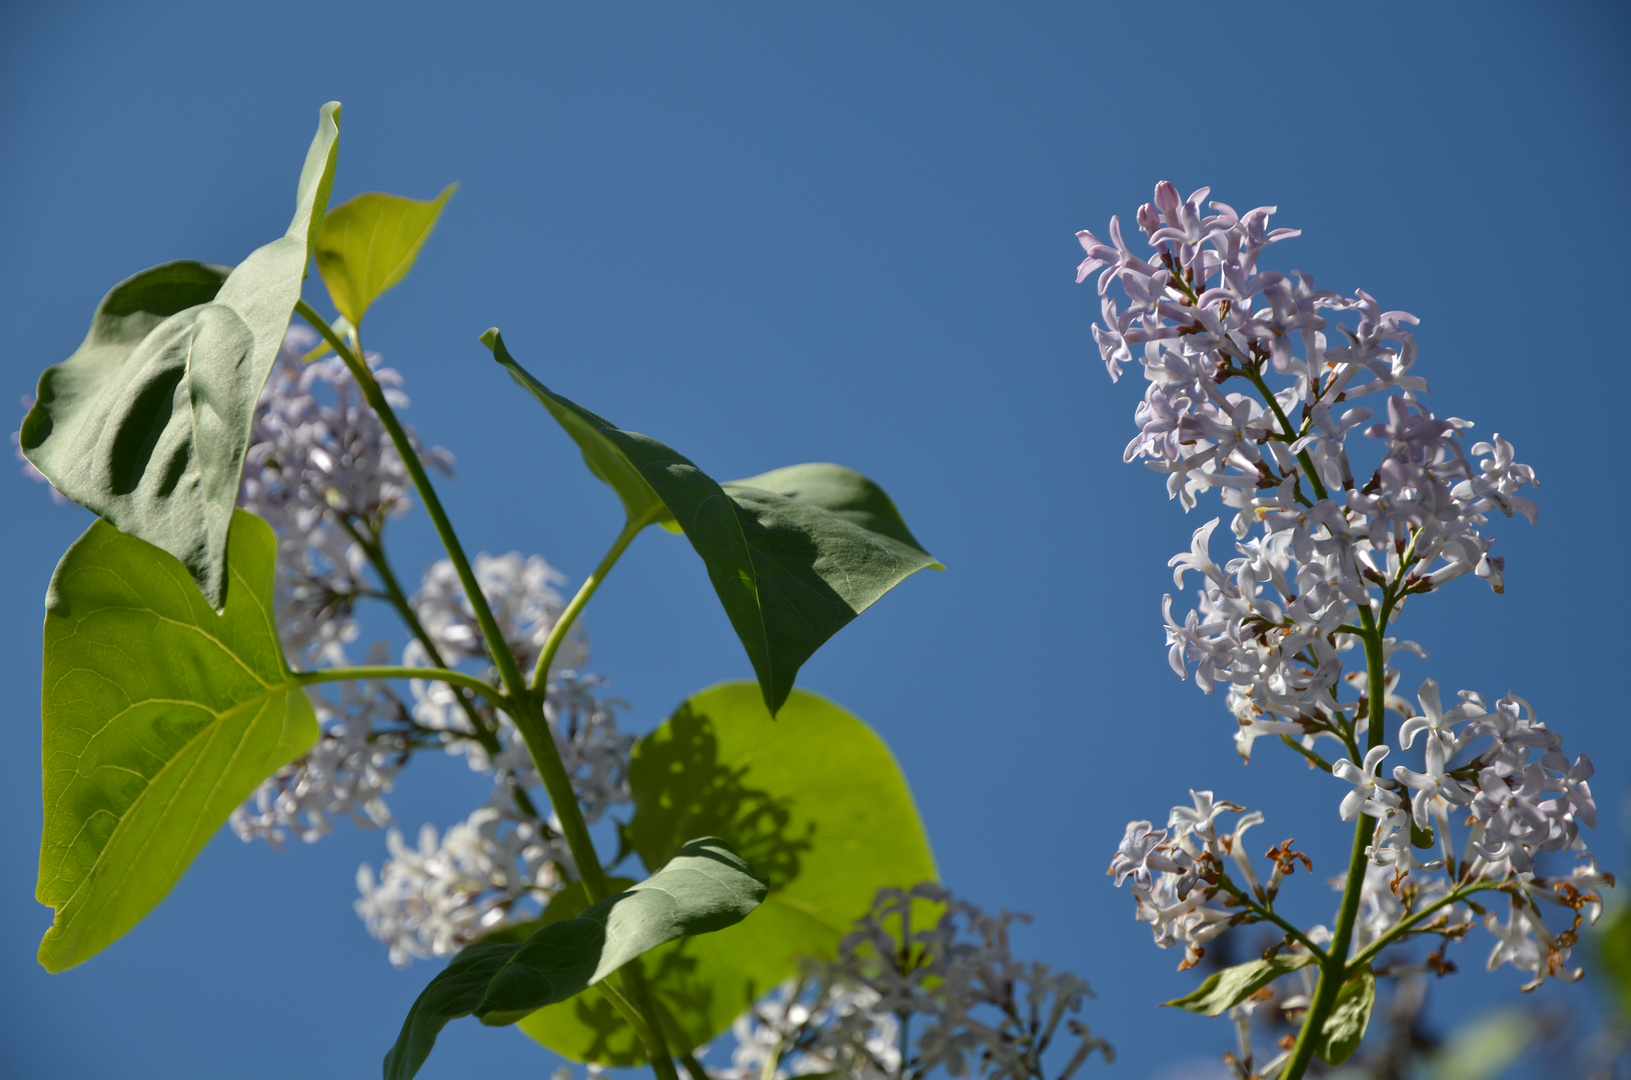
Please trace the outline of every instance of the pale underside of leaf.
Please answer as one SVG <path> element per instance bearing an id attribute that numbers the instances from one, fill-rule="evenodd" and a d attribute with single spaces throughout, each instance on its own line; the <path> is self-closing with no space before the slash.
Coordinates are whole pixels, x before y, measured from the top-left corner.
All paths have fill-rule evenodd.
<path id="1" fill-rule="evenodd" d="M 297 187 L 296 211 L 285 236 L 256 250 L 229 273 L 197 263 L 171 263 L 145 271 L 115 287 L 98 306 L 86 339 L 72 356 L 42 373 L 35 402 L 19 434 L 25 456 L 64 494 L 129 533 L 162 548 L 180 560 L 216 610 L 224 604 L 226 546 L 256 404 L 281 344 L 305 274 L 310 242 L 325 212 L 337 150 L 339 105 L 325 105 Z"/>

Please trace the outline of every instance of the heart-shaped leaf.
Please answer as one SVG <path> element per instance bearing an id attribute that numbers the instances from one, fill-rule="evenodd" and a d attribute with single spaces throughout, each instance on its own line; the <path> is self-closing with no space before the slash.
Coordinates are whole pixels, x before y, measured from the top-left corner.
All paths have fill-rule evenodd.
<path id="1" fill-rule="evenodd" d="M 1238 1004 L 1284 975 L 1314 963 L 1316 958 L 1308 954 L 1284 954 L 1266 960 L 1261 959 L 1228 968 L 1210 975 L 1193 993 L 1164 1004 L 1208 1016 L 1216 1016 Z"/>
<path id="2" fill-rule="evenodd" d="M 684 844 L 660 870 L 641 883 L 584 909 L 578 916 L 546 924 L 521 943 L 481 942 L 466 948 L 427 986 L 409 1013 L 395 1046 L 384 1058 L 385 1080 L 409 1080 L 428 1057 L 440 1029 L 453 1018 L 473 1014 L 489 1025 L 511 1024 L 541 1007 L 575 996 L 642 954 L 683 936 L 708 934 L 740 922 L 764 900 L 766 887 L 747 862 L 716 838 L 704 838 Z"/>
<path id="3" fill-rule="evenodd" d="M 920 547 L 887 495 L 867 478 L 840 466 L 823 464 L 794 466 L 722 486 L 682 455 L 651 437 L 625 431 L 547 388 L 511 358 L 496 328 L 481 338 L 518 383 L 530 391 L 579 445 L 592 472 L 616 490 L 631 521 L 672 517 L 703 560 L 717 594 L 754 667 L 766 705 L 774 715 L 787 699 L 800 666 L 830 637 L 906 577 L 920 569 L 942 565 Z"/>
<path id="4" fill-rule="evenodd" d="M 314 744 L 319 730 L 311 704 L 285 663 L 272 610 L 276 539 L 265 521 L 238 510 L 225 564 L 234 581 L 224 612 L 215 614 L 176 558 L 99 520 L 66 552 L 51 581 L 44 632 L 43 709 L 44 819 L 37 898 L 57 911 L 39 949 L 39 961 L 51 972 L 77 965 L 121 936 L 162 900 L 212 835 L 259 783 Z"/>
<path id="5" fill-rule="evenodd" d="M 297 187 L 296 213 L 285 235 L 253 252 L 231 272 L 197 263 L 169 263 L 140 273 L 113 288 L 97 307 L 88 336 L 72 356 L 42 373 L 35 405 L 24 419 L 19 442 L 26 457 L 63 493 L 129 533 L 163 549 L 178 558 L 217 611 L 225 603 L 227 538 L 249 441 L 253 411 L 283 339 L 327 205 L 337 152 L 339 103 L 325 105 Z"/>
<path id="6" fill-rule="evenodd" d="M 799 971 L 800 957 L 834 957 L 841 937 L 868 911 L 879 888 L 906 887 L 937 877 L 934 859 L 905 779 L 887 745 L 856 716 L 816 695 L 796 689 L 773 721 L 753 683 L 741 682 L 716 686 L 695 695 L 634 748 L 629 780 L 637 810 L 629 834 L 645 865 L 662 865 L 686 836 L 707 833 L 720 836 L 753 864 L 771 890 L 752 919 L 725 931 L 663 947 L 645 958 L 647 978 L 676 1046 L 698 1046 L 716 1036 L 757 999 Z M 520 1023 L 524 1032 L 570 1059 L 624 1067 L 644 1061 L 643 1049 L 609 1003 L 587 995 L 539 1011 Z"/>
<path id="7" fill-rule="evenodd" d="M 1367 968 L 1347 980 L 1339 990 L 1335 1004 L 1319 1034 L 1316 1050 L 1319 1059 L 1329 1065 L 1339 1065 L 1348 1059 L 1362 1042 L 1375 1001 L 1375 975 Z"/>
<path id="8" fill-rule="evenodd" d="M 315 260 L 337 311 L 354 326 L 359 326 L 371 302 L 403 279 L 411 268 L 421 248 L 435 226 L 441 210 L 458 186 L 452 183 L 433 200 L 419 200 L 376 192 L 363 193 L 330 210 L 314 247 Z"/>

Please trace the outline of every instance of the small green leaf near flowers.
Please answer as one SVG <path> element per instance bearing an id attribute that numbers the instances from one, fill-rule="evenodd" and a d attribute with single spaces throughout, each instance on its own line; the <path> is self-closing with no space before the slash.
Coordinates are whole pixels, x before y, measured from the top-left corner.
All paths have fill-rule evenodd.
<path id="1" fill-rule="evenodd" d="M 1228 968 L 1208 976 L 1194 992 L 1164 1004 L 1207 1016 L 1216 1016 L 1239 1004 L 1283 976 L 1314 963 L 1316 958 L 1308 954 L 1287 954 L 1268 959 L 1261 959 Z"/>
<path id="2" fill-rule="evenodd" d="M 509 1025 L 542 1007 L 572 998 L 640 955 L 676 938 L 718 931 L 741 921 L 763 901 L 767 888 L 749 864 L 718 839 L 704 838 L 685 843 L 670 861 L 648 879 L 588 907 L 575 917 L 547 923 L 521 943 L 479 942 L 463 950 L 420 994 L 383 1066 L 386 1080 L 410 1080 L 429 1055 L 439 1030 L 452 1019 L 472 1014 L 488 1025 Z"/>

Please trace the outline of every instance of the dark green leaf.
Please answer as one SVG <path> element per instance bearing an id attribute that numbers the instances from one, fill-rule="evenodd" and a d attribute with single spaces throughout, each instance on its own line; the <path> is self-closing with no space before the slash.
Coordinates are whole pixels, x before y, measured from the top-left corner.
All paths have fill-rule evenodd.
<path id="1" fill-rule="evenodd" d="M 1262 959 L 1231 967 L 1211 975 L 1192 993 L 1164 1004 L 1207 1016 L 1216 1016 L 1235 1006 L 1284 975 L 1314 963 L 1314 957 L 1307 954 L 1285 954 L 1266 960 Z"/>
<path id="2" fill-rule="evenodd" d="M 740 922 L 765 898 L 766 886 L 749 865 L 718 839 L 706 838 L 685 843 L 661 869 L 643 882 L 584 909 L 578 916 L 547 923 L 520 944 L 483 942 L 468 947 L 420 994 L 383 1066 L 386 1080 L 410 1080 L 428 1056 L 441 1028 L 452 1019 L 473 1014 L 489 1025 L 511 1024 L 542 1007 L 576 996 L 636 957 L 683 936 L 708 934 Z"/>
<path id="3" fill-rule="evenodd" d="M 370 304 L 405 277 L 434 227 L 443 207 L 458 186 L 452 183 L 433 200 L 418 200 L 376 192 L 363 193 L 330 210 L 314 248 L 317 265 L 337 311 L 354 326 L 359 326 Z"/>
<path id="4" fill-rule="evenodd" d="M 716 1036 L 756 999 L 799 971 L 800 957 L 834 957 L 839 940 L 869 908 L 880 887 L 907 887 L 936 877 L 934 859 L 904 776 L 884 742 L 854 715 L 807 691 L 796 690 L 773 721 L 753 683 L 723 684 L 695 695 L 635 747 L 629 776 L 636 809 L 630 832 L 645 865 L 661 865 L 686 836 L 707 833 L 721 836 L 769 882 L 770 893 L 754 917 L 735 928 L 657 949 L 643 962 L 655 997 L 668 1018 L 675 1045 L 698 1046 Z M 520 1024 L 528 1034 L 568 1058 L 610 1065 L 637 1065 L 645 1056 L 635 1037 L 608 1003 L 586 996 L 539 1011 Z"/>
<path id="5" fill-rule="evenodd" d="M 223 614 L 216 615 L 174 557 L 99 520 L 68 550 L 51 581 L 44 632 L 43 697 L 44 819 L 37 898 L 57 912 L 39 950 L 39 962 L 53 972 L 77 965 L 121 936 L 162 900 L 203 846 L 259 783 L 310 747 L 319 733 L 312 706 L 287 668 L 276 631 L 272 599 L 277 541 L 268 525 L 251 514 L 236 512 L 226 564 L 234 582 Z"/>
<path id="6" fill-rule="evenodd" d="M 1350 978 L 1340 989 L 1335 1004 L 1320 1033 L 1315 1051 L 1322 1062 L 1332 1065 L 1338 1065 L 1347 1060 L 1359 1046 L 1364 1036 L 1375 1001 L 1375 976 L 1368 968 Z"/>
<path id="7" fill-rule="evenodd" d="M 280 346 L 305 273 L 311 243 L 323 223 L 337 151 L 339 104 L 325 104 L 297 189 L 296 212 L 285 236 L 254 251 L 233 271 L 191 262 L 170 263 L 142 272 L 113 288 L 97 307 L 88 336 L 72 356 L 42 373 L 35 405 L 23 422 L 20 442 L 25 455 L 63 493 L 128 532 L 178 557 L 216 611 L 225 603 L 227 538 L 249 439 L 253 411 Z"/>
<path id="8" fill-rule="evenodd" d="M 652 438 L 623 430 L 550 390 L 514 362 L 495 328 L 481 338 L 516 381 L 533 393 L 581 448 L 592 472 L 616 490 L 631 521 L 660 519 L 663 506 L 702 557 L 716 592 L 754 668 L 767 706 L 774 715 L 786 700 L 799 668 L 826 640 L 911 573 L 940 564 L 919 546 L 886 493 L 862 475 L 832 464 L 799 465 L 721 486 L 684 456 Z"/>
<path id="9" fill-rule="evenodd" d="M 697 483 L 697 498 L 705 507 L 709 497 L 717 497 L 718 488 L 687 459 L 653 439 L 616 429 L 610 422 L 555 394 L 519 365 L 508 352 L 497 328 L 490 328 L 481 338 L 515 381 L 535 397 L 579 447 L 590 472 L 612 488 L 623 503 L 628 521 L 659 520 L 677 528 L 663 501 L 644 474 L 643 467 L 649 465 L 658 471 L 673 468 L 676 484 L 691 479 L 692 473 L 707 483 Z M 730 521 L 720 509 L 715 511 L 714 529 L 729 532 Z"/>

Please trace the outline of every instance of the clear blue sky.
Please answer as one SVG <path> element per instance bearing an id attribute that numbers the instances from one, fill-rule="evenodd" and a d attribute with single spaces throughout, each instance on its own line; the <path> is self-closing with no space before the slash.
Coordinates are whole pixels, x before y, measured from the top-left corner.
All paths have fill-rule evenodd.
<path id="1" fill-rule="evenodd" d="M 1498 695 L 1513 688 L 1598 764 L 1599 849 L 1614 870 L 1625 867 L 1626 732 L 1623 435 L 1603 410 L 1624 380 L 1631 21 L 1613 4 L 462 5 L 289 3 L 6 4 L 0 17 L 0 385 L 12 405 L 77 344 L 103 291 L 130 272 L 175 257 L 232 263 L 285 228 L 298 165 L 322 101 L 346 105 L 336 199 L 374 188 L 427 198 L 453 179 L 462 185 L 411 279 L 373 308 L 370 344 L 407 375 L 412 424 L 460 458 L 445 497 L 473 550 L 538 552 L 578 579 L 621 521 L 617 505 L 475 340 L 496 322 L 519 357 L 564 392 L 625 426 L 661 437 L 722 477 L 808 460 L 839 460 L 880 480 L 949 572 L 911 580 L 821 652 L 800 681 L 859 712 L 889 739 L 914 786 L 948 884 L 982 904 L 1034 913 L 1019 949 L 1085 975 L 1100 993 L 1087 1017 L 1123 1054 L 1106 1075 L 1141 1078 L 1186 1055 L 1213 1058 L 1229 1044 L 1226 1026 L 1153 1007 L 1190 987 L 1102 873 L 1126 819 L 1160 816 L 1193 785 L 1264 808 L 1276 837 L 1293 833 L 1332 874 L 1347 850 L 1331 787 L 1272 749 L 1242 770 L 1221 703 L 1172 678 L 1163 652 L 1158 601 L 1193 527 L 1149 473 L 1120 463 L 1138 383 L 1110 386 L 1089 337 L 1096 298 L 1072 282 L 1076 230 L 1130 215 L 1163 177 L 1243 208 L 1278 203 L 1278 223 L 1306 230 L 1275 258 L 1414 314 L 1435 407 L 1511 438 L 1540 475 L 1541 525 L 1498 524 L 1509 592 L 1499 599 L 1471 579 L 1409 611 L 1401 628 L 1433 654 L 1406 675 Z M 3 468 L 1 662 L 11 743 L 0 772 L 0 1074 L 15 1078 L 370 1077 L 432 965 L 396 973 L 350 911 L 355 865 L 383 858 L 383 834 L 352 829 L 282 856 L 219 836 L 156 915 L 82 969 L 48 977 L 32 959 L 50 915 L 32 899 L 39 822 L 38 629 L 50 569 L 89 518 Z M 640 540 L 588 613 L 596 661 L 645 731 L 691 690 L 750 671 L 686 544 L 655 533 Z M 544 1075 L 552 1062 L 519 1034 L 456 1023 L 423 1076 Z M 405 773 L 392 806 L 408 829 L 462 818 L 483 792 L 461 765 L 422 764 Z M 1482 943 L 1465 949 L 1437 1016 L 1518 997 L 1513 972 L 1481 973 Z M 395 529 L 410 574 L 436 555 L 419 513 Z"/>

